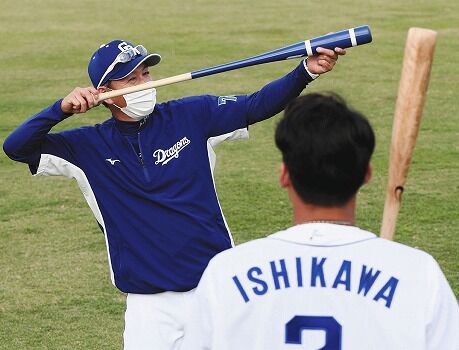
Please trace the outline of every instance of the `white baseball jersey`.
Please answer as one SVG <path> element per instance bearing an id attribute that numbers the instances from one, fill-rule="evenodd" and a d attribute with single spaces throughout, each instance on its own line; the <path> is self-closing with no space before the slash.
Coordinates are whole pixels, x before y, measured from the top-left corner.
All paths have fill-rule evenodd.
<path id="1" fill-rule="evenodd" d="M 455 297 L 436 261 L 425 252 L 379 238 L 371 233 L 352 226 L 318 223 L 309 223 L 295 226 L 262 239 L 249 242 L 221 253 L 211 260 L 195 292 L 194 319 L 186 330 L 182 349 L 229 349 L 315 349 L 332 350 L 345 349 L 386 350 L 459 349 L 459 308 Z"/>

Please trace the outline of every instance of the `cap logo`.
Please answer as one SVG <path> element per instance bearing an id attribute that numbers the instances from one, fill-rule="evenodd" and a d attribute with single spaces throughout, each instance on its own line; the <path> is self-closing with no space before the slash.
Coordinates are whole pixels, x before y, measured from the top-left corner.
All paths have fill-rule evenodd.
<path id="1" fill-rule="evenodd" d="M 118 46 L 121 52 L 130 51 L 128 50 L 133 50 L 136 54 L 137 55 L 141 55 L 141 54 L 137 48 L 132 46 L 133 45 L 127 44 L 127 43 L 123 41 Z"/>

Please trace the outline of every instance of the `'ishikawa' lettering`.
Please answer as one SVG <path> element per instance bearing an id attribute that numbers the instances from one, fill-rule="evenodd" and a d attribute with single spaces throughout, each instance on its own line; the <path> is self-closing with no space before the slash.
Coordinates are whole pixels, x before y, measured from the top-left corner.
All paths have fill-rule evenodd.
<path id="1" fill-rule="evenodd" d="M 256 297 L 261 297 L 269 293 L 290 288 L 330 288 L 339 291 L 351 292 L 383 305 L 387 308 L 391 308 L 396 292 L 399 280 L 392 276 L 385 276 L 381 271 L 363 264 L 353 263 L 349 260 L 343 260 L 338 268 L 330 263 L 327 266 L 327 257 L 312 257 L 308 260 L 297 257 L 291 260 L 283 259 L 274 260 L 264 265 L 250 267 L 245 274 L 237 275 L 232 277 L 236 290 L 246 304 Z M 306 278 L 309 271 L 309 280 Z"/>
<path id="2" fill-rule="evenodd" d="M 281 288 L 280 283 L 280 279 L 282 278 L 285 288 L 289 288 L 290 286 L 287 269 L 286 268 L 285 261 L 286 260 L 282 259 L 278 262 L 280 262 L 280 268 L 281 269 L 277 270 L 275 261 L 271 261 L 270 264 L 273 278 L 275 286 L 275 289 L 279 289 Z"/>
<path id="3" fill-rule="evenodd" d="M 262 270 L 261 269 L 257 267 L 253 267 L 248 271 L 247 275 L 248 279 L 256 285 L 252 288 L 253 292 L 257 295 L 263 295 L 267 292 L 268 288 L 268 287 L 267 283 L 260 279 L 254 276 L 258 276 L 262 274 Z"/>
<path id="4" fill-rule="evenodd" d="M 359 286 L 358 290 L 358 294 L 359 294 L 363 291 L 365 297 L 369 291 L 376 280 L 380 273 L 379 269 L 373 275 L 373 270 L 371 267 L 367 273 L 366 269 L 367 271 L 367 266 L 363 264 L 361 273 Z"/>
<path id="5" fill-rule="evenodd" d="M 346 290 L 350 292 L 351 280 L 350 282 L 351 273 L 350 268 L 351 270 L 351 262 L 346 260 L 344 260 L 339 271 L 336 276 L 335 280 L 333 284 L 333 288 L 337 288 L 339 284 L 340 284 L 344 285 Z"/>
<path id="6" fill-rule="evenodd" d="M 386 301 L 386 307 L 390 308 L 396 288 L 398 283 L 398 279 L 391 277 L 385 285 L 381 289 L 373 299 L 373 300 L 377 301 L 380 299 L 382 299 Z"/>
<path id="7" fill-rule="evenodd" d="M 319 278 L 321 287 L 326 287 L 325 283 L 325 279 L 324 275 L 323 266 L 325 262 L 326 258 L 322 258 L 320 262 L 318 264 L 317 262 L 317 258 L 313 256 L 312 260 L 311 273 L 311 286 L 315 288 L 316 284 L 317 278 Z"/>

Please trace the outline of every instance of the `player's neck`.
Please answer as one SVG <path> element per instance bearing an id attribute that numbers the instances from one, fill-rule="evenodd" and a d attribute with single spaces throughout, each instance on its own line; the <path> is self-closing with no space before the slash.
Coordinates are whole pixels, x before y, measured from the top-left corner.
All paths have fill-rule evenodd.
<path id="1" fill-rule="evenodd" d="M 115 107 L 113 107 L 109 110 L 111 110 L 113 116 L 118 120 L 124 122 L 134 123 L 138 122 L 138 121 L 130 117 L 121 111 L 117 108 Z"/>
<path id="2" fill-rule="evenodd" d="M 355 212 L 356 198 L 354 197 L 342 207 L 324 207 L 308 204 L 301 201 L 292 201 L 293 207 L 293 224 L 296 225 L 311 222 L 325 222 L 349 225 L 355 225 Z"/>

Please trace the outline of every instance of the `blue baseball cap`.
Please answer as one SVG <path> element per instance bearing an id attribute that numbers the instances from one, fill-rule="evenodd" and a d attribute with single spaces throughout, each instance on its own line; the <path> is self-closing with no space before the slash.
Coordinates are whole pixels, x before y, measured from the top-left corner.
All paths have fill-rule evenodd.
<path id="1" fill-rule="evenodd" d="M 144 63 L 148 66 L 152 66 L 157 64 L 161 61 L 161 57 L 158 53 L 149 54 L 145 48 L 141 45 L 135 45 L 129 41 L 121 40 L 114 40 L 106 44 L 101 45 L 99 49 L 95 51 L 90 60 L 88 66 L 88 74 L 93 85 L 96 89 L 104 85 L 110 80 L 117 80 L 122 79 L 128 75 L 137 68 L 140 64 Z"/>

